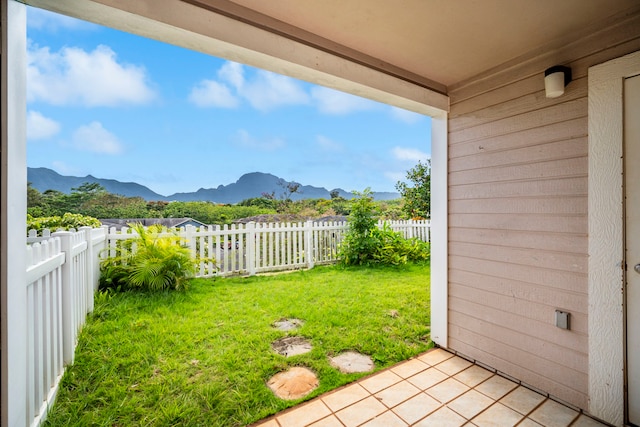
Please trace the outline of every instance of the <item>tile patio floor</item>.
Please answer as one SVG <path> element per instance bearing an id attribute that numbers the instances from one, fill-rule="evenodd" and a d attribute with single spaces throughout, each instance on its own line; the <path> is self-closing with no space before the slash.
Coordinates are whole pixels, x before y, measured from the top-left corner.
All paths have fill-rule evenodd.
<path id="1" fill-rule="evenodd" d="M 495 373 L 441 349 L 435 349 L 413 359 L 401 363 L 287 410 L 254 424 L 254 427 L 353 427 L 360 426 L 375 427 L 436 426 L 490 426 L 555 427 L 566 426 L 583 427 L 604 425 L 573 409 Z"/>

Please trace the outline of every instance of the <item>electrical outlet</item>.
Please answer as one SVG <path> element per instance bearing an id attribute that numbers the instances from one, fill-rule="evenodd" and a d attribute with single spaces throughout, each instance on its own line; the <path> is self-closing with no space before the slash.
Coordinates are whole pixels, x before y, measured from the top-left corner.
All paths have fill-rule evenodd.
<path id="1" fill-rule="evenodd" d="M 570 313 L 559 310 L 555 310 L 555 325 L 560 328 L 563 329 L 570 329 L 569 318 L 570 317 Z"/>

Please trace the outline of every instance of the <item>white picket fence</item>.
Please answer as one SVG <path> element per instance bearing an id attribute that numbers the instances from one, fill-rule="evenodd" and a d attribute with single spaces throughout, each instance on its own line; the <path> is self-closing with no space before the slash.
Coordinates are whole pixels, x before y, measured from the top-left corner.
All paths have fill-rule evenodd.
<path id="1" fill-rule="evenodd" d="M 60 231 L 52 233 L 46 229 L 40 236 L 33 229 L 29 233 L 27 251 L 27 297 L 28 301 L 27 350 L 28 377 L 27 382 L 27 412 L 30 425 L 36 427 L 42 423 L 55 398 L 65 365 L 72 363 L 78 335 L 88 313 L 93 310 L 93 297 L 98 285 L 100 260 L 112 253 L 122 240 L 135 238 L 136 234 L 129 228 L 115 229 L 82 227 L 77 231 Z M 196 259 L 215 259 L 215 263 L 208 261 L 199 262 L 196 277 L 226 276 L 237 274 L 251 275 L 264 272 L 305 268 L 337 261 L 339 244 L 348 226 L 346 222 L 308 222 L 302 223 L 255 223 L 195 228 L 191 226 L 171 231 L 182 237 Z M 414 237 L 428 242 L 430 238 L 430 221 L 393 221 L 386 224 L 409 238 Z"/>
<path id="2" fill-rule="evenodd" d="M 75 348 L 79 330 L 84 323 L 87 313 L 93 310 L 93 296 L 98 283 L 99 267 L 97 255 L 106 245 L 106 230 L 84 227 L 76 232 L 63 231 L 52 233 L 46 232 L 39 238 L 32 231 L 28 240 L 32 244 L 27 246 L 27 307 L 29 314 L 27 328 L 27 414 L 32 426 L 37 426 L 43 421 L 48 409 L 53 403 L 65 365 L 73 362 Z"/>
<path id="3" fill-rule="evenodd" d="M 430 242 L 430 220 L 390 220 L 386 221 L 378 221 L 378 227 L 382 228 L 385 223 L 394 231 L 402 233 L 403 237 L 408 239 L 413 238 L 426 242 Z"/>
<path id="4" fill-rule="evenodd" d="M 219 226 L 213 225 L 198 228 L 190 226 L 172 231 L 190 248 L 193 258 L 199 260 L 195 277 L 204 277 L 238 275 L 254 275 L 258 273 L 305 268 L 311 268 L 316 265 L 337 262 L 339 245 L 348 227 L 347 222 L 319 222 L 308 221 L 303 223 L 259 223 L 237 224 Z M 416 238 L 428 242 L 430 238 L 430 221 L 388 221 L 387 225 L 395 231 L 401 232 L 406 238 Z M 111 228 L 107 236 L 107 248 L 123 247 L 117 242 L 134 238 L 138 235 L 130 228 L 125 227 L 121 229 Z M 380 221 L 378 225 L 382 227 L 384 222 Z"/>

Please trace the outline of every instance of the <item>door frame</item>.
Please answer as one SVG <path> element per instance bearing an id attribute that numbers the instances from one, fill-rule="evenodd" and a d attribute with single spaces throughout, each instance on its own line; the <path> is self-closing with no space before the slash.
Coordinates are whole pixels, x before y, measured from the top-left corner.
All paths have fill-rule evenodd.
<path id="1" fill-rule="evenodd" d="M 623 105 L 624 79 L 640 73 L 640 51 L 589 68 L 588 120 L 589 144 L 588 206 L 589 228 L 588 292 L 589 298 L 588 316 L 589 350 L 589 413 L 616 426 L 622 426 L 626 420 L 625 383 L 625 361 L 624 248 L 623 171 Z"/>

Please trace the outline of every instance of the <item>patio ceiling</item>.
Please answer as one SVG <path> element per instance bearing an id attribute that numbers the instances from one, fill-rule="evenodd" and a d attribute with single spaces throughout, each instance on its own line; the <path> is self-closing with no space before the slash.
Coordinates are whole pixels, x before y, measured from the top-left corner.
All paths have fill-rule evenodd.
<path id="1" fill-rule="evenodd" d="M 28 4 L 120 29 L 333 88 L 436 117 L 449 110 L 449 91 L 499 67 L 514 65 L 537 53 L 546 55 L 550 65 L 555 65 L 554 52 L 628 15 L 640 13 L 640 1 L 631 0 L 282 0 L 23 0 Z"/>
<path id="2" fill-rule="evenodd" d="M 347 56 L 441 92 L 500 64 L 504 64 L 526 54 L 543 49 L 553 50 L 590 33 L 607 22 L 638 8 L 638 0 L 401 0 L 323 0 L 319 1 L 283 0 L 274 1 L 254 0 L 184 0 L 275 31 L 295 39 Z"/>

